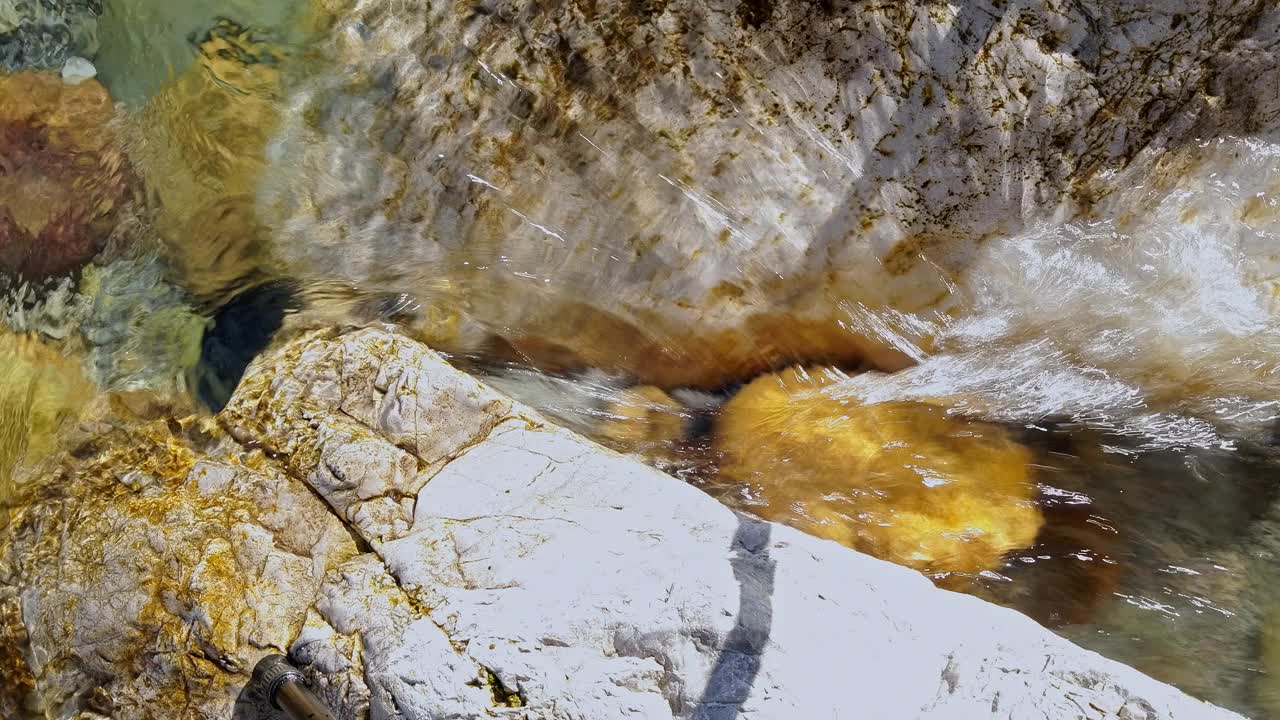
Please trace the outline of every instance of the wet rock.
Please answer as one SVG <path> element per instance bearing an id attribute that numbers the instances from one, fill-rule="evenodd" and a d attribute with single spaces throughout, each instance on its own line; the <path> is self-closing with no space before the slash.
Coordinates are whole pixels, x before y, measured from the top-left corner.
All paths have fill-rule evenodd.
<path id="1" fill-rule="evenodd" d="M 724 406 L 714 428 L 714 447 L 718 451 L 720 473 L 751 496 L 743 505 L 767 519 L 786 523 L 876 556 L 941 578 L 953 573 L 971 576 L 1001 567 L 1005 553 L 1032 545 L 1043 520 L 1035 503 L 1036 489 L 1030 469 L 1032 454 L 996 426 L 950 418 L 944 407 L 922 403 L 894 402 L 867 405 L 837 394 L 843 374 L 831 369 L 791 370 L 753 380 Z"/>
<path id="2" fill-rule="evenodd" d="M 1245 29 L 1245 33 L 1225 51 L 1211 56 L 1212 71 L 1209 81 L 1189 114 L 1194 120 L 1194 127 L 1173 129 L 1193 136 L 1210 137 L 1226 134 L 1241 136 L 1261 136 L 1274 138 L 1280 127 L 1280 95 L 1272 91 L 1280 77 L 1280 51 L 1275 40 L 1280 34 L 1280 8 L 1270 3 L 1260 3 L 1256 15 Z"/>
<path id="3" fill-rule="evenodd" d="M 62 340 L 74 335 L 87 312 L 88 299 L 77 292 L 77 283 L 70 277 L 62 277 L 51 283 L 15 282 L 11 279 L 0 277 L 0 325 L 12 332 L 37 334 L 53 340 Z"/>
<path id="4" fill-rule="evenodd" d="M 898 369 L 923 357 L 935 328 L 919 326 L 956 306 L 957 281 L 986 241 L 1086 209 L 1110 189 L 1111 174 L 1153 142 L 1182 142 L 1169 126 L 1200 108 L 1196 93 L 1240 42 L 1258 44 L 1253 25 L 1265 4 L 1256 0 L 1178 2 L 1157 8 L 1135 3 L 983 2 L 932 4 L 685 2 L 510 5 L 461 9 L 448 2 L 398 7 L 371 0 L 344 5 L 318 53 L 341 72 L 318 72 L 287 100 L 301 111 L 279 126 L 258 200 L 267 223 L 280 232 L 279 252 L 295 272 L 413 293 L 463 318 L 423 335 L 446 350 L 467 347 L 476 335 L 499 334 L 547 366 L 569 357 L 663 387 L 715 387 L 798 361 Z"/>
<path id="5" fill-rule="evenodd" d="M 90 61 L 84 58 L 76 56 L 73 56 L 68 58 L 61 71 L 61 75 L 65 83 L 74 85 L 95 77 L 97 73 L 96 69 Z"/>
<path id="6" fill-rule="evenodd" d="M 686 397 L 678 400 L 656 386 L 631 385 L 626 378 L 593 370 L 556 376 L 517 366 L 482 367 L 478 369 L 484 382 L 517 400 L 534 408 L 557 424 L 586 436 L 612 449 L 637 456 L 663 469 L 689 464 L 681 454 L 700 422 L 706 419 L 706 398 L 696 393 L 686 393 Z"/>
<path id="7" fill-rule="evenodd" d="M 164 84 L 129 124 L 130 152 L 155 207 L 155 227 L 167 259 L 183 282 L 196 296 L 214 307 L 228 300 L 233 293 L 271 269 L 263 230 L 252 202 L 263 163 L 267 139 L 278 120 L 280 64 L 287 50 L 271 43 L 268 36 L 224 18 L 196 36 L 196 59 L 186 71 Z"/>
<path id="8" fill-rule="evenodd" d="M 301 39 L 302 24 L 309 12 L 311 3 L 288 0 L 177 0 L 161 3 L 144 0 L 112 0 L 105 3 L 98 25 L 102 48 L 93 59 L 101 73 L 101 79 L 115 98 L 132 109 L 141 108 L 176 76 L 180 76 L 202 61 L 199 46 L 210 29 L 227 19 L 274 37 L 287 45 Z"/>
<path id="9" fill-rule="evenodd" d="M 153 252 L 136 252 L 103 265 L 86 268 L 78 288 L 80 304 L 85 307 L 78 329 L 86 347 L 88 373 L 104 389 L 120 391 L 148 388 L 162 393 L 184 389 L 188 371 L 196 366 L 200 356 L 200 343 L 208 319 L 189 303 L 186 294 L 171 279 L 170 270 Z"/>
<path id="10" fill-rule="evenodd" d="M 0 538 L 0 635 L 16 642 L 3 650 L 7 673 L 0 682 L 0 713 L 12 718 L 23 705 L 42 714 L 73 716 L 79 711 L 94 711 L 115 718 L 173 717 L 230 717 L 238 694 L 256 661 L 266 653 L 284 651 L 301 630 L 326 574 L 357 551 L 340 522 L 301 483 L 271 470 L 250 452 L 206 457 L 210 442 L 198 422 L 169 419 L 146 422 L 108 417 L 83 428 L 80 446 L 47 483 L 29 488 L 19 506 L 5 511 Z"/>
<path id="11" fill-rule="evenodd" d="M 101 0 L 0 0 L 0 71 L 15 71 L 33 69 L 60 69 L 70 57 L 78 55 L 92 57 L 98 50 L 97 27 L 103 8 Z"/>
<path id="12" fill-rule="evenodd" d="M 126 185 L 126 169 L 108 122 L 113 118 L 113 105 L 103 86 L 91 80 L 68 86 L 56 74 L 26 73 L 0 76 L 0 95 L 6 99 L 0 109 L 0 271 L 36 278 L 68 272 L 82 266 L 98 252 L 110 229 L 114 211 L 122 201 Z"/>
<path id="13" fill-rule="evenodd" d="M 9 501 L 14 491 L 14 471 L 26 461 L 39 462 L 54 450 L 58 430 L 64 423 L 77 417 L 87 398 L 93 397 L 94 388 L 86 378 L 79 359 L 66 356 L 56 348 L 31 336 L 16 334 L 0 328 L 0 355 L 4 366 L 0 373 L 0 507 Z"/>
<path id="14" fill-rule="evenodd" d="M 605 410 L 604 417 L 591 435 L 600 442 L 619 451 L 659 457 L 671 455 L 676 444 L 688 437 L 692 419 L 691 411 L 659 388 L 652 386 L 636 386 L 621 391 Z"/>
<path id="15" fill-rule="evenodd" d="M 826 717 L 843 715 L 855 697 L 858 711 L 881 717 L 1032 717 L 1235 718 L 1057 638 L 1015 613 L 935 588 L 917 574 L 784 527 L 737 515 L 698 490 L 550 424 L 459 372 L 417 343 L 378 331 L 307 334 L 254 364 L 220 421 L 235 442 L 211 424 L 193 420 L 96 422 L 58 473 L 9 513 L 0 533 L 0 637 L 8 640 L 0 703 L 7 716 L 22 701 L 37 712 L 69 716 L 82 712 L 126 718 L 182 713 L 195 717 L 267 717 L 245 685 L 255 659 L 287 647 L 339 717 L 592 718 Z"/>

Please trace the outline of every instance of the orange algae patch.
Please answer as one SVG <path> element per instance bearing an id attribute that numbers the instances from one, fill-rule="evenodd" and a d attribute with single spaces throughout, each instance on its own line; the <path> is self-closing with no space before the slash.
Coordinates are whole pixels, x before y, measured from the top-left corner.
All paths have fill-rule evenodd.
<path id="1" fill-rule="evenodd" d="M 759 499 L 750 509 L 769 520 L 780 521 L 878 557 L 936 576 L 975 574 L 1001 567 L 1005 553 L 1032 545 L 1044 520 L 1034 501 L 1037 491 L 1030 471 L 1031 453 L 996 426 L 952 418 L 942 406 L 913 402 L 865 404 L 830 393 L 841 376 L 837 371 L 791 369 L 755 379 L 725 406 L 714 433 L 714 447 L 721 456 L 720 475 L 749 488 Z"/>

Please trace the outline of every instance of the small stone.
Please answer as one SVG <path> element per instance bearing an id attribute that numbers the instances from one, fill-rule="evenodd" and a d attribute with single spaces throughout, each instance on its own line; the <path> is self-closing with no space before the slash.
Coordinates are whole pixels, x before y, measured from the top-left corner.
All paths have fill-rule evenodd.
<path id="1" fill-rule="evenodd" d="M 77 85 L 86 80 L 96 77 L 97 71 L 94 65 L 87 59 L 77 56 L 70 56 L 63 66 L 61 73 L 64 82 L 70 85 Z"/>
<path id="2" fill-rule="evenodd" d="M 623 452 L 666 454 L 675 444 L 685 437 L 690 413 L 686 408 L 661 389 L 654 386 L 638 386 L 621 391 L 616 399 L 607 406 L 604 419 L 595 430 L 594 436 L 603 443 Z"/>

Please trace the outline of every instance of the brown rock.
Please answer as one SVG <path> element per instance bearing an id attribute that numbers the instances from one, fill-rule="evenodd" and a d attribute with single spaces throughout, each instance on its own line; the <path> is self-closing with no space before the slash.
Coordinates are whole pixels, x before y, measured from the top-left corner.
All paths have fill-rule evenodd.
<path id="1" fill-rule="evenodd" d="M 129 149 L 151 197 L 158 201 L 157 226 L 170 261 L 176 266 L 189 288 L 204 299 L 216 300 L 267 263 L 265 235 L 254 208 L 253 196 L 264 162 L 263 155 L 269 135 L 277 126 L 281 51 L 261 41 L 253 31 L 224 18 L 199 41 L 197 58 L 190 68 L 165 85 L 140 114 L 129 130 L 137 136 Z"/>
<path id="2" fill-rule="evenodd" d="M 109 124 L 114 112 L 111 100 L 103 86 L 94 80 L 66 86 L 56 74 L 24 73 L 0 76 L 0 172 L 0 271 L 38 277 L 68 272 L 84 264 L 98 252 L 110 228 L 112 214 L 121 201 L 126 185 L 126 170 Z"/>
<path id="3" fill-rule="evenodd" d="M 686 429 L 689 410 L 656 386 L 638 386 L 622 391 L 606 410 L 606 417 L 596 429 L 596 439 L 622 452 L 669 454 L 686 435 Z"/>
<path id="4" fill-rule="evenodd" d="M 654 313 L 641 313 L 635 323 L 582 303 L 569 303 L 546 315 L 529 318 L 519 326 L 520 336 L 504 339 L 518 358 L 548 372 L 593 367 L 629 375 L 645 383 L 667 388 L 692 387 L 711 390 L 795 363 L 827 363 L 845 366 L 863 366 L 890 372 L 914 365 L 914 361 L 903 352 L 852 330 L 840 309 L 826 317 L 806 317 L 784 313 L 759 313 L 746 318 L 741 327 L 706 333 L 692 332 Z M 434 347 L 452 348 L 457 338 L 431 336 Z"/>

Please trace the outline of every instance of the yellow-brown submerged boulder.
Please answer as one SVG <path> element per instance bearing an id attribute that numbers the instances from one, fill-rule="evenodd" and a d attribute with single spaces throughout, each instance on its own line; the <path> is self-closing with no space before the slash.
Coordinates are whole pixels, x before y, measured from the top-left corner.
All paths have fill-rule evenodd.
<path id="1" fill-rule="evenodd" d="M 749 486 L 754 499 L 751 509 L 765 518 L 791 524 L 814 534 L 932 575 L 973 574 L 1000 567 L 1004 553 L 1033 544 L 1042 522 L 1030 469 L 1031 453 L 995 426 L 951 418 L 943 407 L 917 402 L 866 404 L 831 393 L 841 376 L 837 370 L 789 370 L 756 378 L 726 405 L 716 427 L 714 445 L 720 456 L 720 473 L 725 479 Z"/>
<path id="2" fill-rule="evenodd" d="M 0 330 L 0 506 L 5 503 L 11 491 L 14 471 L 28 459 L 39 459 L 52 452 L 57 432 L 66 420 L 76 417 L 84 405 L 95 393 L 93 385 L 85 378 L 80 362 L 64 355 L 54 348 L 32 337 Z"/>
<path id="3" fill-rule="evenodd" d="M 131 130 L 135 136 L 129 152 L 157 209 L 157 226 L 169 259 L 180 272 L 187 286 L 203 299 L 217 299 L 223 292 L 269 263 L 265 235 L 254 208 L 253 197 L 262 168 L 266 144 L 278 121 L 279 88 L 285 51 L 264 41 L 255 31 L 223 18 L 199 40 L 195 61 L 188 70 L 167 83 L 142 111 Z"/>
<path id="4" fill-rule="evenodd" d="M 597 428 L 596 439 L 618 451 L 639 453 L 659 457 L 667 457 L 673 453 L 676 445 L 685 438 L 690 413 L 687 408 L 658 387 L 652 386 L 636 386 L 620 392 L 618 397 L 606 407 L 606 416 Z"/>

